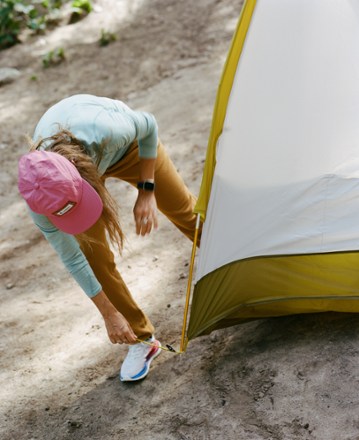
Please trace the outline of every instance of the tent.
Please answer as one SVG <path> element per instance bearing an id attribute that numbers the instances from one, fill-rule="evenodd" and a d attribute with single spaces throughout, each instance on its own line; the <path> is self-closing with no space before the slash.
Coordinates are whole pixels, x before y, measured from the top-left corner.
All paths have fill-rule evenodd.
<path id="1" fill-rule="evenodd" d="M 217 329 L 254 319 L 292 314 L 330 311 L 359 312 L 359 22 L 359 0 L 247 0 L 244 4 L 224 69 L 218 91 L 201 188 L 196 210 L 204 221 L 200 250 L 198 255 L 190 315 L 186 338 L 189 340 Z"/>

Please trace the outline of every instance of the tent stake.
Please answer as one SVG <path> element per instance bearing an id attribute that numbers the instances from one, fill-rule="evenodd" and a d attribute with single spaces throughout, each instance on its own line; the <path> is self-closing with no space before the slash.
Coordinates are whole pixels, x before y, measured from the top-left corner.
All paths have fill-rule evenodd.
<path id="1" fill-rule="evenodd" d="M 196 251 L 200 221 L 200 214 L 197 214 L 196 224 L 192 250 L 190 266 L 187 286 L 186 299 L 184 311 L 183 325 L 182 330 L 182 334 L 180 348 L 180 352 L 185 352 L 188 342 L 188 338 L 186 334 L 187 320 L 189 306 L 191 290 L 192 284 L 193 270 Z"/>

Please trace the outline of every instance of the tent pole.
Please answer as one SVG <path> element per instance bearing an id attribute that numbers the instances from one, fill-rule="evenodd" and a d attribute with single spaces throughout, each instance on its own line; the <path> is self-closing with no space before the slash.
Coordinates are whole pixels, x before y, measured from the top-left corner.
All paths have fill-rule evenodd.
<path id="1" fill-rule="evenodd" d="M 199 228 L 200 224 L 200 219 L 201 217 L 199 213 L 197 215 L 195 231 L 193 242 L 191 258 L 189 272 L 187 287 L 185 307 L 184 310 L 184 316 L 183 321 L 182 334 L 180 348 L 180 352 L 184 352 L 186 349 L 188 343 L 188 339 L 186 334 L 187 320 L 189 305 L 191 291 L 194 263 L 197 245 Z"/>

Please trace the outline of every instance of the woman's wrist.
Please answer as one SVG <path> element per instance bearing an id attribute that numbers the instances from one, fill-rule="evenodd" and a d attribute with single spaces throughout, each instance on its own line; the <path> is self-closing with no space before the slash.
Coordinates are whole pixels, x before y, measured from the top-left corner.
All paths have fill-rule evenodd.
<path id="1" fill-rule="evenodd" d="M 119 313 L 117 310 L 109 300 L 103 290 L 95 296 L 91 298 L 103 317 L 104 318 L 108 318 Z"/>

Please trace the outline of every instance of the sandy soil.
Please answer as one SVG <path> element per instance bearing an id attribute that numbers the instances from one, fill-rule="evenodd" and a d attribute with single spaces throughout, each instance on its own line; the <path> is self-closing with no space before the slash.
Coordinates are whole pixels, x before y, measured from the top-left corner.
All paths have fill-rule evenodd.
<path id="1" fill-rule="evenodd" d="M 101 317 L 90 301 L 65 271 L 54 253 L 32 224 L 16 188 L 17 158 L 27 150 L 22 136 L 31 133 L 38 119 L 49 105 L 68 95 L 85 92 L 122 99 L 134 108 L 152 111 L 158 119 L 161 137 L 189 187 L 198 193 L 218 81 L 242 4 L 242 0 L 97 0 L 95 12 L 76 24 L 62 26 L 44 36 L 26 38 L 22 44 L 0 53 L 0 67 L 15 67 L 21 71 L 21 78 L 0 89 L 1 152 L 0 167 L 0 257 L 1 263 L 0 322 L 0 439 L 5 440 L 129 439 L 150 440 L 215 440 L 219 439 L 252 440 L 359 440 L 359 434 L 359 319 L 357 315 L 325 314 L 263 320 L 219 331 L 191 342 L 186 353 L 180 356 L 164 352 L 154 363 L 146 380 L 135 384 L 122 384 L 116 375 L 127 350 L 109 343 Z M 166 219 L 160 217 L 160 229 L 146 240 L 135 237 L 132 213 L 135 192 L 125 184 L 110 182 L 111 189 L 120 202 L 124 229 L 127 237 L 124 255 L 118 258 L 119 267 L 134 295 L 156 324 L 158 339 L 178 347 L 179 343 L 191 245 Z M 43 70 L 41 56 L 56 47 L 64 47 L 67 62 Z M 106 47 L 97 45 L 101 29 L 117 33 L 118 40 Z"/>

